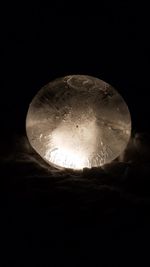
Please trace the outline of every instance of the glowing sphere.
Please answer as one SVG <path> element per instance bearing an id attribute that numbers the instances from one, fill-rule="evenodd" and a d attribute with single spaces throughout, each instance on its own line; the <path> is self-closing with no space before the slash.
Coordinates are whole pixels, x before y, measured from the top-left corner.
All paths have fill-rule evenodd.
<path id="1" fill-rule="evenodd" d="M 94 167 L 98 167 L 110 162 L 120 155 L 126 147 L 130 137 L 131 129 L 131 120 L 129 111 L 125 102 L 118 92 L 109 84 L 97 78 L 83 75 L 72 75 L 61 78 L 59 78 L 45 85 L 37 94 L 32 101 L 27 114 L 26 125 L 27 136 L 31 145 L 38 154 L 47 162 L 58 167 L 77 169 L 89 168 Z"/>

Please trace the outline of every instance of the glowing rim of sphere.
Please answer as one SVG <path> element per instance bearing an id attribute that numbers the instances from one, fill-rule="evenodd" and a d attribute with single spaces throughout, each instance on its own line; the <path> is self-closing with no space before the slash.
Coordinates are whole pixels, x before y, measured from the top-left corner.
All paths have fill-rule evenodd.
<path id="1" fill-rule="evenodd" d="M 86 77 L 89 79 L 96 79 L 105 84 L 111 87 L 118 96 L 122 102 L 125 106 L 128 114 L 127 114 L 129 118 L 128 139 L 125 144 L 123 148 L 121 149 L 121 153 L 117 154 L 110 162 L 117 158 L 124 150 L 126 147 L 129 141 L 131 133 L 131 118 L 129 110 L 127 105 L 124 99 L 123 98 L 114 87 L 102 80 L 98 78 L 92 76 L 86 75 L 69 75 L 67 76 L 58 78 L 52 81 L 41 88 L 34 97 L 31 102 L 27 113 L 26 122 L 26 131 L 29 142 L 33 148 L 40 156 L 45 161 L 50 165 L 55 167 L 59 169 L 70 169 L 81 170 L 85 168 L 100 167 L 105 164 L 106 163 L 109 163 L 109 161 L 103 163 L 95 166 L 89 166 L 91 165 L 87 162 L 87 156 L 83 154 L 85 153 L 81 150 L 79 154 L 76 154 L 76 148 L 75 150 L 71 149 L 66 145 L 67 146 L 62 145 L 62 143 L 58 140 L 60 139 L 62 140 L 64 136 L 67 136 L 67 129 L 65 129 L 65 133 L 61 135 L 61 127 L 59 131 L 55 130 L 54 140 L 56 144 L 60 143 L 59 146 L 59 150 L 55 149 L 52 151 L 47 150 L 46 154 L 45 155 L 47 156 L 42 156 L 39 152 L 37 148 L 33 145 L 31 136 L 28 129 L 29 119 L 31 111 L 31 105 L 32 107 L 34 101 L 38 96 L 39 93 L 44 91 L 44 88 L 49 87 L 51 86 L 53 82 L 70 77 Z M 90 126 L 84 125 L 84 128 L 86 128 L 90 130 L 86 133 L 87 137 L 89 134 L 89 140 L 92 140 L 90 134 L 91 130 L 92 130 L 94 125 L 91 120 L 89 123 Z M 82 88 L 78 88 L 79 90 Z M 64 127 L 63 130 L 64 132 Z M 69 134 L 68 137 L 69 139 Z"/>

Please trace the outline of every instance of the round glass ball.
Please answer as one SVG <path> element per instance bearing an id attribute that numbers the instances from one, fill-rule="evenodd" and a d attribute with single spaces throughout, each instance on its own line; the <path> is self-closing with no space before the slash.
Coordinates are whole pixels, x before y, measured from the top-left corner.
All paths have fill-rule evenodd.
<path id="1" fill-rule="evenodd" d="M 127 105 L 119 93 L 109 84 L 95 77 L 84 75 L 71 75 L 65 77 L 59 78 L 45 85 L 36 95 L 33 99 L 29 107 L 26 120 L 26 130 L 29 141 L 34 150 L 48 163 L 57 167 L 65 168 L 78 169 L 97 167 L 101 166 L 112 161 L 122 153 L 126 147 L 130 138 L 131 130 L 131 117 Z"/>

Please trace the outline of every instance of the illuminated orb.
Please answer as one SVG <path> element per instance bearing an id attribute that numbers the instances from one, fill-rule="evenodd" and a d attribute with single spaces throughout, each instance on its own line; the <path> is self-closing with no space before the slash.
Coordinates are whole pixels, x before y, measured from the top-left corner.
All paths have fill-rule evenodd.
<path id="1" fill-rule="evenodd" d="M 26 121 L 26 129 L 28 138 L 31 145 L 38 154 L 48 163 L 57 167 L 78 169 L 98 167 L 110 162 L 119 156 L 126 147 L 130 137 L 131 129 L 131 120 L 129 111 L 125 102 L 118 92 L 109 84 L 97 78 L 84 75 L 72 75 L 61 78 L 59 78 L 47 84 L 39 91 L 30 104 Z"/>

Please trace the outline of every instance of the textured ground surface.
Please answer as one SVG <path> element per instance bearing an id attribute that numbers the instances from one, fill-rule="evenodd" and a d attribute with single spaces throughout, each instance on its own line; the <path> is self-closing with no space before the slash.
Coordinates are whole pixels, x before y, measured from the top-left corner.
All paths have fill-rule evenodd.
<path id="1" fill-rule="evenodd" d="M 150 181 L 149 152 L 148 148 L 149 144 L 149 137 L 139 134 L 134 137 L 129 145 L 128 149 L 122 157 L 123 162 L 117 161 L 105 167 L 105 169 L 84 169 L 83 172 L 59 171 L 46 165 L 32 150 L 25 139 L 21 138 L 16 146 L 16 151 L 8 157 L 2 162 L 1 168 L 2 210 L 2 237 L 1 241 L 4 249 L 8 254 L 5 259 L 7 266 L 51 266 L 63 266 L 64 264 L 68 266 L 113 266 L 113 264 L 119 264 L 119 266 L 126 266 L 130 263 L 134 264 L 141 260 L 141 262 L 146 261 L 147 249 L 146 241 L 149 241 L 150 234 L 149 230 L 150 218 Z"/>

